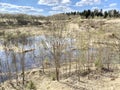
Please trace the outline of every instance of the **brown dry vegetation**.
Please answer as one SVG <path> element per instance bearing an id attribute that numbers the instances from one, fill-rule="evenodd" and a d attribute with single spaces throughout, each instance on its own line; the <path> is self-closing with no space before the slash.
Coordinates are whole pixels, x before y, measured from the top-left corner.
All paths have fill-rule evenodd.
<path id="1" fill-rule="evenodd" d="M 65 73 L 65 66 L 63 66 L 60 68 L 61 72 L 61 80 L 59 82 L 55 80 L 54 81 L 55 75 L 55 69 L 45 69 L 45 75 L 42 71 L 42 69 L 35 69 L 28 71 L 26 71 L 26 79 L 25 81 L 26 85 L 29 85 L 29 82 L 32 81 L 37 89 L 32 89 L 35 90 L 119 90 L 120 86 L 120 73 L 117 69 L 112 72 L 113 71 L 109 72 L 108 70 L 108 72 L 103 70 L 101 73 L 95 70 L 95 67 L 93 67 L 93 69 L 90 73 L 86 74 L 85 73 L 85 72 L 80 74 L 80 81 L 78 81 L 78 77 L 76 76 L 75 63 L 72 63 L 72 70 L 70 78 L 68 74 L 70 72 Z M 1 84 L 1 88 L 5 88 L 5 90 L 23 90 L 19 88 L 23 87 L 21 86 L 21 82 L 22 84 L 20 77 L 19 80 L 19 84 L 20 85 L 16 86 L 16 82 L 14 79 L 10 84 L 9 81 L 7 81 Z M 28 87 L 24 90 L 29 90 Z M 49 73 L 50 70 L 53 73 Z"/>
<path id="2" fill-rule="evenodd" d="M 56 72 L 55 68 L 51 67 L 45 67 L 44 71 L 44 73 L 42 69 L 34 69 L 25 72 L 25 83 L 26 85 L 25 90 L 31 90 L 27 88 L 29 88 L 29 84 L 33 83 L 35 87 L 33 90 L 119 90 L 120 88 L 120 64 L 110 64 L 110 68 L 108 68 L 105 64 L 106 68 L 102 67 L 101 63 L 97 62 L 93 63 L 88 62 L 86 63 L 75 60 L 70 63 L 69 62 L 65 63 L 62 63 L 61 67 L 55 67 L 60 69 L 59 70 L 59 81 L 60 82 L 56 81 Z M 76 43 L 74 43 L 75 47 L 75 48 L 72 49 L 79 49 L 83 50 L 90 47 L 91 46 L 100 50 L 98 58 L 101 60 L 105 57 L 101 58 L 103 54 L 101 54 L 104 47 L 109 47 L 111 51 L 111 52 L 120 50 L 119 45 L 120 47 L 120 27 L 119 29 L 120 24 L 120 20 L 118 19 L 106 20 L 108 19 L 82 19 L 76 18 L 76 19 L 64 21 L 64 30 L 62 33 L 64 38 L 65 37 L 71 37 L 77 39 Z M 10 33 L 17 35 L 16 33 L 19 31 L 26 34 L 30 35 L 40 35 L 47 34 L 52 35 L 56 34 L 57 31 L 53 31 L 52 34 L 50 30 L 49 30 L 53 23 L 57 23 L 59 21 L 53 21 L 50 25 L 32 26 L 13 28 L 15 29 L 4 29 L 0 30 L 2 33 L 4 30 L 6 35 Z M 6 81 L 0 85 L 0 90 L 23 90 L 22 87 L 22 77 L 20 72 L 19 77 L 19 84 L 20 85 L 16 86 L 16 81 L 12 79 L 12 83 L 8 81 Z M 82 57 L 78 57 L 81 61 Z M 88 59 L 84 56 L 85 58 L 83 59 Z M 89 60 L 92 58 L 88 58 Z M 58 27 L 56 26 L 57 27 L 53 29 L 55 29 Z M 106 56 L 107 58 L 107 53 Z"/>

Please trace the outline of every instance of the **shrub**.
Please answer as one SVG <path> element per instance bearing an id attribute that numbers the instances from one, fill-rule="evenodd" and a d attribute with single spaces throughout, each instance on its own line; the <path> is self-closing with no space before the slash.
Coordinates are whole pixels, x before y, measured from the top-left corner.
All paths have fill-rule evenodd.
<path id="1" fill-rule="evenodd" d="M 99 60 L 97 60 L 93 63 L 95 63 L 95 67 L 100 70 L 101 70 L 101 69 L 103 66 L 101 61 Z"/>
<path id="2" fill-rule="evenodd" d="M 28 85 L 27 83 L 27 88 L 31 90 L 37 90 L 35 84 L 34 85 L 33 81 L 29 81 Z"/>
<path id="3" fill-rule="evenodd" d="M 53 71 L 50 75 L 51 78 L 54 82 L 56 79 L 56 75 Z"/>

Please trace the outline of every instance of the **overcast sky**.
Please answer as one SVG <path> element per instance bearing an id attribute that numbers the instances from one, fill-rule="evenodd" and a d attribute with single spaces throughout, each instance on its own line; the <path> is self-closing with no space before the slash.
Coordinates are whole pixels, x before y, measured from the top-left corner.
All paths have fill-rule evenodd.
<path id="1" fill-rule="evenodd" d="M 97 9 L 101 9 L 106 10 L 115 9 L 120 10 L 120 0 L 0 0 L 0 13 L 20 13 L 36 15 L 44 15 L 46 16 L 59 13 L 64 12 L 79 11 L 83 11 L 85 9 L 92 9 L 90 10 Z"/>

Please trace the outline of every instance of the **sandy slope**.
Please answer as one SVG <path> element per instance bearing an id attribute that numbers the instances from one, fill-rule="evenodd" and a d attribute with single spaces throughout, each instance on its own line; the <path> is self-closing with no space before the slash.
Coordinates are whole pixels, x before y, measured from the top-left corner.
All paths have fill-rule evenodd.
<path id="1" fill-rule="evenodd" d="M 120 90 L 120 72 L 118 71 L 105 73 L 99 74 L 95 73 L 97 74 L 90 73 L 89 76 L 88 78 L 88 76 L 82 77 L 81 75 L 80 80 L 79 82 L 78 79 L 78 78 L 76 74 L 74 74 L 70 77 L 66 78 L 64 77 L 63 76 L 59 82 L 52 80 L 53 77 L 48 75 L 43 75 L 42 72 L 40 74 L 38 69 L 34 69 L 34 70 L 26 72 L 26 80 L 29 81 L 31 80 L 34 84 L 37 89 L 38 90 Z M 5 88 L 5 90 L 23 90 L 18 87 L 17 88 L 19 89 L 15 89 L 11 84 L 10 85 L 8 81 L 4 82 L 6 83 L 0 84 L 2 85 L 0 86 Z M 15 86 L 15 82 L 16 83 L 14 79 L 12 82 L 13 82 Z M 29 90 L 27 87 L 25 90 Z M 1 88 L 0 90 L 2 90 Z"/>

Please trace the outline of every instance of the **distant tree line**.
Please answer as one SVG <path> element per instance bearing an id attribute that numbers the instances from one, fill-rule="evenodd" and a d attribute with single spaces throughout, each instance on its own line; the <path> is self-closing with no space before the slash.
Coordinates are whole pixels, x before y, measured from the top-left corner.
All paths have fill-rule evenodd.
<path id="1" fill-rule="evenodd" d="M 79 15 L 83 18 L 94 18 L 96 17 L 109 18 L 107 17 L 112 18 L 119 18 L 120 16 L 120 12 L 116 10 L 103 11 L 101 8 L 101 10 L 95 9 L 96 10 L 91 10 L 87 9 L 89 10 L 85 10 L 81 12 L 77 11 L 78 12 L 73 12 L 63 13 L 69 16 L 72 15 Z"/>
<path id="2" fill-rule="evenodd" d="M 0 14 L 0 26 L 8 26 L 8 25 L 12 26 L 19 25 L 19 26 L 26 25 L 42 25 L 40 24 L 45 23 L 40 21 L 45 20 L 46 20 L 46 17 L 44 16 L 37 16 L 22 14 Z"/>
<path id="3" fill-rule="evenodd" d="M 18 25 L 16 26 L 29 25 L 37 25 L 48 24 L 51 23 L 47 21 L 56 20 L 67 20 L 71 18 L 74 18 L 79 16 L 84 19 L 84 18 L 88 19 L 89 18 L 119 18 L 120 16 L 120 11 L 114 10 L 104 11 L 101 9 L 102 10 L 94 9 L 96 10 L 91 10 L 87 9 L 89 10 L 85 10 L 81 12 L 79 11 L 71 12 L 56 14 L 51 16 L 47 16 L 47 17 L 39 15 L 39 16 L 32 15 L 20 14 L 4 14 L 0 13 L 0 26 L 14 26 Z M 43 21 L 46 20 L 46 22 Z"/>

